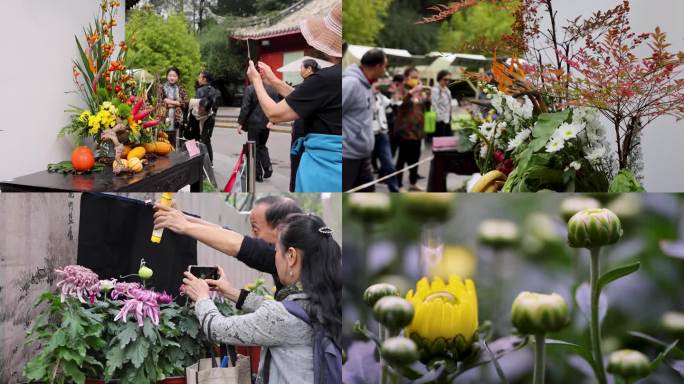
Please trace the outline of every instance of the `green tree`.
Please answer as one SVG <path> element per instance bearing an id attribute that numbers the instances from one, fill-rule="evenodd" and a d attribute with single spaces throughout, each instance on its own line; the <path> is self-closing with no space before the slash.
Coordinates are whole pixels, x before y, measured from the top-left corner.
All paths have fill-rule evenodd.
<path id="1" fill-rule="evenodd" d="M 509 45 L 501 39 L 505 35 L 511 34 L 514 20 L 513 9 L 519 5 L 519 0 L 511 0 L 500 3 L 483 2 L 477 5 L 456 12 L 449 21 L 441 23 L 438 42 L 438 49 L 442 51 L 491 55 L 494 50 L 502 54 L 516 53 L 511 51 Z"/>
<path id="2" fill-rule="evenodd" d="M 439 30 L 439 24 L 416 24 L 423 16 L 434 13 L 426 8 L 434 4 L 427 2 L 423 2 L 412 0 L 395 0 L 391 5 L 388 11 L 384 26 L 378 35 L 377 40 L 378 45 L 384 47 L 405 49 L 414 54 L 424 54 L 436 49 L 437 45 L 437 37 Z M 345 13 L 344 24 L 345 31 L 348 25 Z M 436 3 L 444 2 L 440 0 L 435 0 Z"/>
<path id="3" fill-rule="evenodd" d="M 199 40 L 202 58 L 206 69 L 213 74 L 217 78 L 228 79 L 232 81 L 238 81 L 244 78 L 247 57 L 246 46 L 244 42 L 229 38 L 231 33 L 222 24 L 208 24 L 198 38 Z"/>
<path id="4" fill-rule="evenodd" d="M 159 75 L 162 82 L 165 77 L 166 70 L 173 65 L 181 71 L 181 82 L 190 96 L 194 94 L 194 82 L 197 75 L 202 68 L 199 43 L 190 28 L 185 18 L 179 15 L 172 15 L 165 20 L 154 12 L 143 10 L 133 10 L 126 25 L 126 39 L 129 45 L 128 59 L 130 68 L 143 68 L 155 75 Z"/>
<path id="5" fill-rule="evenodd" d="M 343 5 L 344 24 L 343 33 L 343 39 L 350 44 L 371 45 L 375 45 L 376 41 L 376 36 L 383 27 L 385 17 L 392 0 L 344 0 Z"/>

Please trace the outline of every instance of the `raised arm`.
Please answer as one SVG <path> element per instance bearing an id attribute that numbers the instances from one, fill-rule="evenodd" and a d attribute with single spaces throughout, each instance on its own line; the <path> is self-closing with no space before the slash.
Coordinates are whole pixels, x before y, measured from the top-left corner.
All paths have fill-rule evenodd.
<path id="1" fill-rule="evenodd" d="M 203 220 L 191 217 L 174 208 L 158 204 L 155 204 L 154 224 L 156 228 L 165 228 L 177 233 L 191 237 L 221 252 L 231 256 L 237 256 L 244 238 L 242 234 L 226 229 L 214 224 L 209 223 Z"/>
<path id="2" fill-rule="evenodd" d="M 254 66 L 254 62 L 250 61 L 247 74 L 255 90 L 260 106 L 270 122 L 276 123 L 293 121 L 299 119 L 300 117 L 285 101 L 275 102 L 268 94 L 264 86 L 264 83 L 259 72 Z M 278 86 L 273 84 L 280 94 L 284 96 L 289 95 L 292 91 L 291 87 L 288 89 L 282 85 Z"/>

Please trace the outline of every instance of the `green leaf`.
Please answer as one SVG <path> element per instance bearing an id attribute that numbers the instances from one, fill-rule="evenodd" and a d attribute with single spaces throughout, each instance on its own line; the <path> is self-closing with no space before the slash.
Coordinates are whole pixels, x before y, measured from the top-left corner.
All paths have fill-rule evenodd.
<path id="1" fill-rule="evenodd" d="M 127 322 L 123 330 L 118 334 L 116 338 L 120 341 L 120 347 L 123 348 L 127 346 L 131 341 L 136 341 L 139 332 L 138 328 L 137 323 L 133 322 Z"/>
<path id="2" fill-rule="evenodd" d="M 46 379 L 48 364 L 44 360 L 40 354 L 27 363 L 24 367 L 23 372 L 24 376 L 31 380 L 44 380 Z"/>
<path id="3" fill-rule="evenodd" d="M 106 381 L 109 381 L 113 376 L 116 370 L 121 368 L 123 366 L 124 356 L 124 349 L 120 347 L 116 344 L 114 344 L 106 355 L 106 360 L 107 360 L 105 373 L 106 375 Z"/>
<path id="4" fill-rule="evenodd" d="M 669 344 L 656 338 L 644 333 L 635 331 L 629 331 L 628 333 L 633 336 L 637 337 L 650 342 L 653 344 L 665 347 L 669 347 Z M 675 359 L 684 359 L 684 350 L 675 347 L 673 351 Z"/>
<path id="5" fill-rule="evenodd" d="M 658 355 L 651 363 L 651 369 L 652 371 L 656 369 L 662 360 L 668 356 L 674 349 L 677 345 L 679 340 L 675 340 L 675 341 L 668 345 L 666 349 L 662 352 L 658 354 Z"/>
<path id="6" fill-rule="evenodd" d="M 598 286 L 599 290 L 602 290 L 604 286 L 618 279 L 633 273 L 640 269 L 640 262 L 636 262 L 631 264 L 624 266 L 616 268 L 604 274 L 599 278 L 598 282 Z"/>
<path id="7" fill-rule="evenodd" d="M 546 339 L 545 342 L 546 345 L 557 345 L 569 348 L 575 353 L 585 360 L 592 368 L 595 372 L 596 369 L 592 355 L 590 350 L 580 345 L 560 340 L 552 339 Z"/>
<path id="8" fill-rule="evenodd" d="M 139 368 L 143 363 L 147 355 L 150 344 L 145 338 L 138 338 L 136 341 L 130 344 L 126 347 L 125 358 L 133 364 L 135 368 Z"/>
<path id="9" fill-rule="evenodd" d="M 534 138 L 530 144 L 530 146 L 534 152 L 536 152 L 543 149 L 553 134 L 561 124 L 567 120 L 569 115 L 569 110 L 566 111 L 553 113 L 543 113 L 538 116 L 535 126 L 533 128 L 532 135 Z"/>
<path id="10" fill-rule="evenodd" d="M 610 184 L 608 192 L 612 193 L 635 192 L 647 192 L 635 177 L 631 171 L 626 169 L 621 169 L 618 173 L 613 179 Z"/>
<path id="11" fill-rule="evenodd" d="M 62 364 L 62 368 L 64 373 L 66 377 L 70 378 L 78 384 L 83 384 L 85 381 L 85 373 L 81 371 L 81 369 L 74 363 L 70 361 L 63 361 Z"/>
<path id="12" fill-rule="evenodd" d="M 151 343 L 156 343 L 157 339 L 157 335 L 155 331 L 154 327 L 150 320 L 146 318 L 144 322 L 143 331 L 143 335 L 149 339 Z"/>

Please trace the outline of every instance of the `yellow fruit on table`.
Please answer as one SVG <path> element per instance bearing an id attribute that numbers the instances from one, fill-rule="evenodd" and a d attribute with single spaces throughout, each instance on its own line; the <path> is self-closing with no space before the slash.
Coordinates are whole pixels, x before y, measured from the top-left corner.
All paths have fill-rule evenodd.
<path id="1" fill-rule="evenodd" d="M 169 153 L 173 150 L 173 148 L 170 144 L 163 142 L 159 141 L 155 143 L 156 148 L 156 152 L 154 153 L 161 155 L 165 155 Z"/>
<path id="2" fill-rule="evenodd" d="M 128 160 L 127 166 L 129 170 L 135 173 L 140 173 L 143 169 L 143 165 L 142 161 L 138 158 L 132 158 Z"/>
<path id="3" fill-rule="evenodd" d="M 127 160 L 131 160 L 134 158 L 140 159 L 145 156 L 146 151 L 144 147 L 139 146 L 129 151 L 128 155 L 127 156 Z"/>
<path id="4" fill-rule="evenodd" d="M 144 143 L 143 145 L 147 153 L 156 153 L 157 149 L 156 148 L 156 143 Z"/>

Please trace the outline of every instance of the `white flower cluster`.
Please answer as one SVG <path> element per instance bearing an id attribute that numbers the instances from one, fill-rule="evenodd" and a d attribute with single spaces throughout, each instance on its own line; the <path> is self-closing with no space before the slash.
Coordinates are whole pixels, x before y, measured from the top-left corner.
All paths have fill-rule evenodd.
<path id="1" fill-rule="evenodd" d="M 572 118 L 574 123 L 581 123 L 585 125 L 585 129 L 583 133 L 579 138 L 584 149 L 585 159 L 592 163 L 596 163 L 603 159 L 608 152 L 606 140 L 605 130 L 599 119 L 599 114 L 598 109 L 583 107 L 574 109 Z"/>

